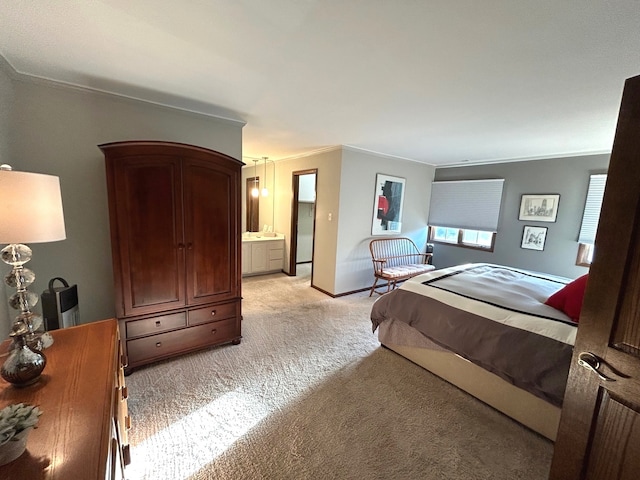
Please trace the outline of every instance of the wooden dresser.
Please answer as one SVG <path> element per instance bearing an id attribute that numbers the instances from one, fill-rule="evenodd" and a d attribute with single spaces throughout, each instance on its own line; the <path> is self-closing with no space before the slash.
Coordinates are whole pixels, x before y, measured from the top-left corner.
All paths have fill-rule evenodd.
<path id="1" fill-rule="evenodd" d="M 121 352 L 117 321 L 112 319 L 53 331 L 54 344 L 45 350 L 47 364 L 38 382 L 23 388 L 17 388 L 0 378 L 0 407 L 19 402 L 38 406 L 42 412 L 37 428 L 30 433 L 27 444 L 27 451 L 15 461 L 0 467 L 0 478 L 14 480 L 69 479 L 124 479 L 124 467 L 130 461 L 127 429 L 131 426 L 127 411 L 127 394 L 121 361 Z M 4 362 L 9 344 L 6 340 L 1 347 L 0 361 Z"/>
<path id="2" fill-rule="evenodd" d="M 131 141 L 100 145 L 105 156 L 109 204 L 112 256 L 115 290 L 115 306 L 128 365 L 127 373 L 133 368 L 193 350 L 224 343 L 239 343 L 241 339 L 241 304 L 240 183 L 242 162 L 219 152 L 199 147 L 168 142 L 148 141 Z"/>

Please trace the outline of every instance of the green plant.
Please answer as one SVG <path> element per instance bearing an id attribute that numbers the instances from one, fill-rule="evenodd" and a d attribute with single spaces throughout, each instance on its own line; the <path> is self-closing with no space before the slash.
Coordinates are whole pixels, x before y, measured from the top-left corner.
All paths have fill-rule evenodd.
<path id="1" fill-rule="evenodd" d="M 21 432 L 29 428 L 37 428 L 36 425 L 42 412 L 36 406 L 20 404 L 11 404 L 0 410 L 0 446 L 12 440 L 16 440 L 14 437 Z"/>

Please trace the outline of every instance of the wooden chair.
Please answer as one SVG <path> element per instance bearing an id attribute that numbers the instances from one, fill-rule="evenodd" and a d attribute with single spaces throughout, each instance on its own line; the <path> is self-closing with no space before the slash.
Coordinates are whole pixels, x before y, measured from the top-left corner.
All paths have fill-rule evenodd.
<path id="1" fill-rule="evenodd" d="M 410 238 L 401 237 L 376 239 L 372 240 L 369 245 L 373 263 L 375 280 L 370 292 L 370 297 L 375 292 L 382 295 L 384 293 L 376 291 L 378 279 L 386 281 L 386 293 L 396 288 L 397 283 L 418 275 L 436 269 L 429 263 L 432 253 L 421 253 L 415 244 Z"/>

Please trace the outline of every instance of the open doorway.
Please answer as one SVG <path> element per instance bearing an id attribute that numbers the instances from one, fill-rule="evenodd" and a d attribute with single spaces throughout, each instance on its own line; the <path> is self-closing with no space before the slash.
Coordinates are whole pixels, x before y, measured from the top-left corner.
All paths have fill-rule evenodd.
<path id="1" fill-rule="evenodd" d="M 291 220 L 290 253 L 289 275 L 296 276 L 298 271 L 298 267 L 307 271 L 307 267 L 310 267 L 310 279 L 313 284 L 313 258 L 315 234 L 316 191 L 317 181 L 317 169 L 309 169 L 311 170 L 296 171 L 292 173 L 293 193 Z"/>

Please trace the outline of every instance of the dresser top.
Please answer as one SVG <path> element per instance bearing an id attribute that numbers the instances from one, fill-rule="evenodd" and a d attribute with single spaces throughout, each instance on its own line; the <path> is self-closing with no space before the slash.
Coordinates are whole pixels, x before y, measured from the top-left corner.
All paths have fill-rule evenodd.
<path id="1" fill-rule="evenodd" d="M 54 344 L 43 352 L 47 359 L 47 364 L 40 378 L 35 384 L 18 389 L 0 378 L 0 408 L 13 403 L 23 403 L 35 405 L 42 411 L 37 428 L 30 433 L 27 443 L 27 451 L 15 461 L 0 467 L 0 478 L 21 479 L 88 479 L 105 478 L 111 437 L 111 413 L 118 363 L 117 321 L 111 319 L 50 332 L 54 339 Z M 5 341 L 0 348 L 0 362 L 5 362 L 9 342 Z"/>

